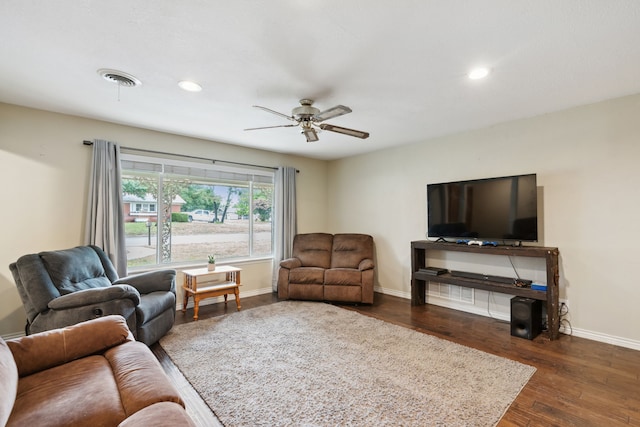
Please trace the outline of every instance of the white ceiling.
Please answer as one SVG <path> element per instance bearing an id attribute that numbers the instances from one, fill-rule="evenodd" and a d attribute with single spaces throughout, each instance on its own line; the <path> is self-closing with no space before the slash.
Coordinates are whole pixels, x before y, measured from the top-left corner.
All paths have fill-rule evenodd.
<path id="1" fill-rule="evenodd" d="M 0 102 L 15 104 L 238 145 L 322 159 L 334 159 L 499 123 L 640 92 L 640 1 L 632 0 L 397 0 L 393 1 L 351 0 L 109 0 L 1 0 L 0 5 Z M 308 144 L 295 127 L 243 132 L 243 128 L 289 124 L 282 118 L 252 107 L 255 103 L 289 115 L 301 98 L 313 98 L 321 111 L 340 103 L 352 107 L 352 113 L 326 121 L 332 124 L 371 132 L 366 141 L 324 130 L 318 142 Z M 96 74 L 101 67 L 128 72 L 144 82 L 141 87 L 120 89 Z M 475 65 L 486 65 L 493 71 L 485 81 L 470 81 L 465 74 Z M 199 94 L 182 91 L 176 83 L 184 79 L 196 80 L 205 88 Z M 103 135 L 85 135 L 89 139 Z"/>

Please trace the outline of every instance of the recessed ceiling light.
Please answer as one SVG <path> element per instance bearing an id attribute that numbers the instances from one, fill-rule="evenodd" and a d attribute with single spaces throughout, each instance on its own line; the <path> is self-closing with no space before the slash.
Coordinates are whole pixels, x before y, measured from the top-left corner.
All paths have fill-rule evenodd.
<path id="1" fill-rule="evenodd" d="M 192 81 L 184 80 L 178 83 L 179 87 L 186 91 L 193 92 L 198 92 L 202 90 L 202 87 L 197 83 Z"/>
<path id="2" fill-rule="evenodd" d="M 485 78 L 489 73 L 489 69 L 484 67 L 478 67 L 470 71 L 468 75 L 469 79 L 475 80 Z"/>

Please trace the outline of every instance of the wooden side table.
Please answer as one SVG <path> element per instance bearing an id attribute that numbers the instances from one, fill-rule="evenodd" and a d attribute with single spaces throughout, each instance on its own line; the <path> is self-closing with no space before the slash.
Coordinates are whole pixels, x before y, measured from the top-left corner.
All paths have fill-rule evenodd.
<path id="1" fill-rule="evenodd" d="M 240 277 L 241 269 L 236 267 L 228 266 L 219 266 L 213 271 L 208 271 L 207 267 L 183 271 L 184 277 L 184 282 L 183 286 L 184 294 L 184 298 L 182 312 L 186 312 L 189 296 L 192 295 L 194 300 L 194 320 L 198 320 L 199 306 L 200 300 L 207 298 L 220 296 L 224 295 L 225 305 L 227 304 L 227 295 L 231 293 L 235 295 L 236 306 L 238 311 L 241 309 L 239 293 L 239 286 L 241 286 L 241 281 Z M 211 277 L 222 274 L 226 275 L 225 276 L 224 282 L 218 282 L 200 287 L 198 285 L 198 278 Z"/>

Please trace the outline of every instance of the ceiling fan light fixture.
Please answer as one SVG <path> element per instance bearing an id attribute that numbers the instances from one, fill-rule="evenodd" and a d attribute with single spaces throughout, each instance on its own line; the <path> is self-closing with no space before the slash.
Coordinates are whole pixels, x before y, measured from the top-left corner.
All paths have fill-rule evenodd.
<path id="1" fill-rule="evenodd" d="M 488 68 L 484 67 L 479 67 L 472 69 L 468 74 L 468 78 L 472 80 L 478 80 L 487 77 L 490 71 Z"/>
<path id="2" fill-rule="evenodd" d="M 193 81 L 185 80 L 181 80 L 183 81 L 178 82 L 178 86 L 182 89 L 189 92 L 198 92 L 202 91 L 202 86 L 199 84 Z"/>

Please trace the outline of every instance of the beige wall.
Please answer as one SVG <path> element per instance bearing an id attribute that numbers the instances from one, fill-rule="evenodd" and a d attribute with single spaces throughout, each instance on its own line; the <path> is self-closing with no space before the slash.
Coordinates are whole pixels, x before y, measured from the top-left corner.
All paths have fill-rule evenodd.
<path id="1" fill-rule="evenodd" d="M 290 165 L 299 168 L 298 185 L 299 231 L 358 232 L 373 234 L 376 244 L 378 290 L 408 298 L 410 294 L 410 241 L 424 239 L 426 228 L 426 183 L 537 172 L 542 220 L 540 244 L 559 247 L 561 256 L 561 298 L 568 300 L 573 334 L 640 349 L 640 311 L 635 307 L 640 298 L 640 287 L 635 282 L 636 242 L 640 237 L 638 185 L 640 181 L 640 120 L 640 96 L 632 96 L 397 148 L 330 162 L 320 161 L 243 148 L 74 117 L 0 104 L 0 177 L 3 183 L 1 219 L 4 243 L 0 249 L 0 336 L 21 332 L 24 325 L 24 312 L 7 265 L 25 253 L 68 247 L 82 243 L 82 227 L 90 149 L 81 145 L 82 139 L 105 138 L 127 146 L 268 165 Z M 434 264 L 495 274 L 511 275 L 510 263 L 505 259 L 450 257 L 434 260 Z M 476 292 L 475 305 L 457 307 L 482 314 L 508 319 L 509 296 Z M 245 266 L 244 292 L 248 295 L 268 288 L 270 267 L 258 263 Z M 522 277 L 543 280 L 539 265 L 514 259 Z"/>
<path id="2" fill-rule="evenodd" d="M 516 121 L 466 133 L 434 139 L 421 143 L 331 162 L 329 166 L 329 203 L 332 208 L 329 226 L 331 232 L 359 231 L 373 234 L 376 244 L 379 290 L 410 298 L 410 241 L 426 238 L 426 183 L 530 173 L 537 173 L 543 220 L 540 245 L 559 247 L 561 258 L 561 299 L 567 299 L 574 334 L 640 349 L 640 311 L 637 307 L 640 296 L 640 287 L 636 282 L 640 235 L 640 166 L 640 96 L 631 96 L 525 120 Z M 432 262 L 470 271 L 513 276 L 508 259 L 484 258 L 456 258 L 447 256 Z M 467 310 L 509 319 L 509 297 L 477 291 L 475 304 Z M 536 267 L 516 259 L 516 265 L 524 277 L 544 281 L 544 274 L 536 273 Z"/>
<path id="3" fill-rule="evenodd" d="M 327 162 L 245 148 L 54 113 L 24 108 L 0 103 L 0 181 L 2 185 L 2 208 L 0 212 L 0 223 L 3 243 L 0 247 L 0 335 L 9 336 L 24 331 L 25 314 L 8 266 L 23 254 L 59 249 L 83 244 L 84 232 L 83 223 L 91 155 L 91 148 L 82 145 L 83 140 L 99 138 L 118 142 L 124 146 L 270 166 L 292 166 L 301 170 L 297 177 L 299 228 L 301 232 L 321 231 L 327 228 L 326 178 Z M 253 262 L 243 266 L 243 294 L 250 295 L 266 291 L 270 288 L 271 264 Z"/>

